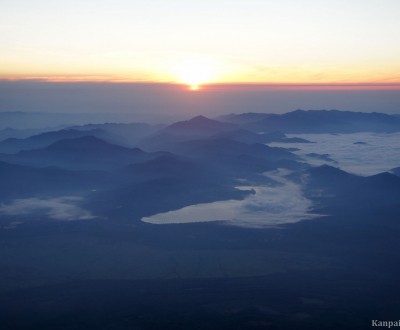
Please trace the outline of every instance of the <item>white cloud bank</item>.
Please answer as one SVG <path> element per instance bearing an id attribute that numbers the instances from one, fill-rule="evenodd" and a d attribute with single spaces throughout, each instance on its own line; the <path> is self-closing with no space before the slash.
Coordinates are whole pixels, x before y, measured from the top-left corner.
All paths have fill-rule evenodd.
<path id="1" fill-rule="evenodd" d="M 367 133 L 337 134 L 287 134 L 291 137 L 300 137 L 316 143 L 270 143 L 271 146 L 291 147 L 300 148 L 295 153 L 305 158 L 307 162 L 313 165 L 319 165 L 326 164 L 334 166 L 351 173 L 362 175 L 372 175 L 387 171 L 400 166 L 400 133 Z M 318 159 L 306 157 L 307 153 L 329 154 L 336 163 Z"/>
<path id="2" fill-rule="evenodd" d="M 222 221 L 232 225 L 255 228 L 260 228 L 277 227 L 284 224 L 292 223 L 321 216 L 316 214 L 311 214 L 312 202 L 303 196 L 300 185 L 294 183 L 283 178 L 283 175 L 288 173 L 282 170 L 271 172 L 267 175 L 281 184 L 275 187 L 263 186 L 239 187 L 241 189 L 253 189 L 256 193 L 249 196 L 242 201 L 233 200 L 213 202 L 189 206 L 178 210 L 162 213 L 140 219 L 144 222 L 155 224 L 186 223 L 199 222 Z"/>
<path id="3" fill-rule="evenodd" d="M 66 196 L 62 197 L 52 198 L 47 199 L 35 198 L 17 199 L 9 204 L 0 204 L 0 214 L 15 216 L 13 215 L 27 215 L 35 213 L 42 214 L 47 217 L 56 220 L 63 221 L 86 220 L 94 218 L 94 216 L 88 211 L 76 205 L 83 200 L 81 197 L 71 196 Z"/>

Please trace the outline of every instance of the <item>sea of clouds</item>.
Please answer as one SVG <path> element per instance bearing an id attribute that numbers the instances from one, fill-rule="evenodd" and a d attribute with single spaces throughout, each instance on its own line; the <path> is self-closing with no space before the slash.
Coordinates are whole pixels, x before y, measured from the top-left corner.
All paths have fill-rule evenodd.
<path id="1" fill-rule="evenodd" d="M 367 176 L 389 171 L 394 168 L 400 166 L 400 132 L 394 133 L 363 133 L 341 134 L 303 134 L 287 135 L 291 137 L 300 137 L 315 143 L 271 143 L 270 146 L 290 147 L 299 148 L 295 153 L 303 157 L 307 163 L 314 165 L 319 165 L 326 164 L 337 167 L 350 173 Z M 329 154 L 332 161 L 312 158 L 305 156 L 310 153 Z"/>

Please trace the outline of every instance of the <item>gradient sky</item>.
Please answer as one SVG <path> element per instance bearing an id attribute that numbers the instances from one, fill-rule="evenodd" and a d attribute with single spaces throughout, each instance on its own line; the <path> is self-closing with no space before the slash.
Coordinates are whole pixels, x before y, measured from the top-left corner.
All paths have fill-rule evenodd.
<path id="1" fill-rule="evenodd" d="M 316 83 L 381 83 L 400 84 L 400 0 L 336 0 L 332 1 L 306 0 L 145 0 L 1 0 L 0 5 L 0 79 L 50 78 L 56 80 L 89 80 L 177 82 L 190 82 L 190 76 L 204 74 L 204 81 L 217 82 Z"/>

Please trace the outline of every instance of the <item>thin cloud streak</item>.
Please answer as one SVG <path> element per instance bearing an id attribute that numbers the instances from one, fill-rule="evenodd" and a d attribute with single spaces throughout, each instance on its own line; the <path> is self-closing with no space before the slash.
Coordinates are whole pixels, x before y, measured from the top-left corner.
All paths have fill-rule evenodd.
<path id="1" fill-rule="evenodd" d="M 82 197 L 71 196 L 66 196 L 62 197 L 45 199 L 39 198 L 35 198 L 17 199 L 8 204 L 0 204 L 0 214 L 11 216 L 39 214 L 51 219 L 62 221 L 87 220 L 95 218 L 90 212 L 77 205 L 82 201 Z"/>
<path id="2" fill-rule="evenodd" d="M 255 91 L 270 90 L 312 90 L 400 90 L 400 81 L 380 82 L 337 82 L 327 83 L 323 82 L 319 83 L 293 83 L 289 82 L 285 83 L 253 82 L 206 83 L 202 84 L 202 89 L 206 91 L 221 90 L 251 90 Z M 132 84 L 133 86 L 137 84 L 151 85 L 168 88 L 173 87 L 180 89 L 185 84 L 172 81 L 168 81 L 162 80 L 156 81 L 149 79 L 139 79 L 131 77 L 116 75 L 94 75 L 89 74 L 85 75 L 33 75 L 29 76 L 23 75 L 9 75 L 0 77 L 0 82 L 29 82 L 70 83 L 100 83 L 123 84 Z"/>

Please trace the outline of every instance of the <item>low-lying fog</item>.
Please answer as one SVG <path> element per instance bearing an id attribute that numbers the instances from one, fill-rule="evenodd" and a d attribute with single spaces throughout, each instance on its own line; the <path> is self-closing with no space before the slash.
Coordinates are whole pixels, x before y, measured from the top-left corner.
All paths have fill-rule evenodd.
<path id="1" fill-rule="evenodd" d="M 231 200 L 200 204 L 189 206 L 178 210 L 157 214 L 149 217 L 141 218 L 145 222 L 155 224 L 184 223 L 198 222 L 221 221 L 231 225 L 256 228 L 271 227 L 276 227 L 284 224 L 297 222 L 301 220 L 315 218 L 321 215 L 311 214 L 312 202 L 303 196 L 300 185 L 294 183 L 284 178 L 287 173 L 284 169 L 266 173 L 266 175 L 278 183 L 274 186 L 243 186 L 237 188 L 249 190 L 253 189 L 255 193 L 250 195 L 243 200 Z"/>

